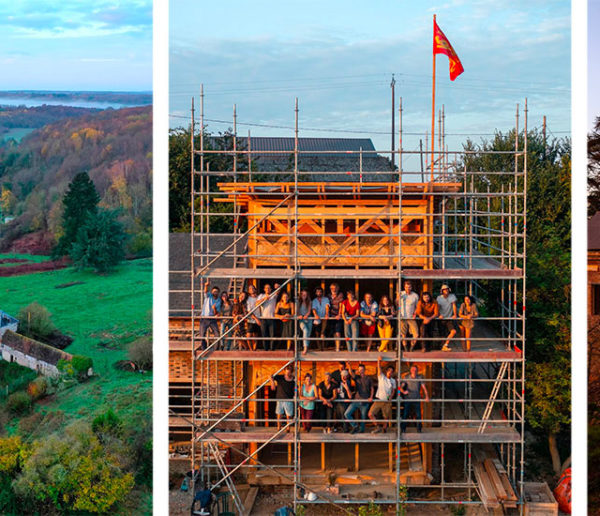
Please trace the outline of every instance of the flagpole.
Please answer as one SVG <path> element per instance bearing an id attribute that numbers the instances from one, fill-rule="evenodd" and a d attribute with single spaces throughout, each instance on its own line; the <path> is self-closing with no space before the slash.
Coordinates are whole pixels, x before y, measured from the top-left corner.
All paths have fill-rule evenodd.
<path id="1" fill-rule="evenodd" d="M 434 175 L 434 150 L 435 140 L 434 136 L 435 122 L 435 93 L 436 71 L 436 55 L 437 54 L 433 53 L 433 63 L 432 86 L 432 104 L 431 127 L 431 180 L 433 183 Z M 435 32 L 436 15 L 434 13 L 433 18 L 434 23 L 433 28 Z"/>

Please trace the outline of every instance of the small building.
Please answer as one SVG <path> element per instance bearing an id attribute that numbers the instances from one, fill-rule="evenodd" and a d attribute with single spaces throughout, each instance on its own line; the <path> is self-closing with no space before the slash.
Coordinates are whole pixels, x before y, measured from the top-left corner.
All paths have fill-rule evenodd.
<path id="1" fill-rule="evenodd" d="M 60 360 L 72 360 L 72 355 L 61 350 L 21 335 L 17 334 L 15 330 L 7 329 L 0 338 L 0 352 L 2 359 L 11 362 L 15 362 L 20 365 L 26 367 L 46 376 L 58 376 L 60 373 L 57 366 Z"/>

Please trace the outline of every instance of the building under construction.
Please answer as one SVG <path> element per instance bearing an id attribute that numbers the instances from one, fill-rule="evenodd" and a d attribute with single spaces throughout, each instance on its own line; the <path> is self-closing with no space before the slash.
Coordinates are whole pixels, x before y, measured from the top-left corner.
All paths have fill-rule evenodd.
<path id="1" fill-rule="evenodd" d="M 524 419 L 527 107 L 521 117 L 517 106 L 514 149 L 503 151 L 451 151 L 445 145 L 444 118 L 440 117 L 437 151 L 405 151 L 402 144 L 402 111 L 392 159 L 384 159 L 371 149 L 314 150 L 299 134 L 297 102 L 294 134 L 281 147 L 255 146 L 252 138 L 238 136 L 235 110 L 229 147 L 219 148 L 200 131 L 192 132 L 192 213 L 188 271 L 172 271 L 172 298 L 181 300 L 170 318 L 170 432 L 172 461 L 188 461 L 197 486 L 207 484 L 228 490 L 237 514 L 249 513 L 236 487 L 241 484 L 257 488 L 272 486 L 290 491 L 289 505 L 335 504 L 342 514 L 370 501 L 400 510 L 405 504 L 476 504 L 524 511 Z M 295 332 L 288 338 L 277 337 L 273 352 L 261 336 L 257 350 L 248 349 L 253 339 L 236 330 L 253 316 L 248 312 L 222 335 L 209 330 L 206 339 L 199 332 L 206 285 L 220 285 L 234 299 L 253 284 L 261 293 L 266 282 L 275 286 L 275 296 L 287 291 L 295 301 L 301 289 L 323 288 L 327 295 L 332 281 L 362 297 L 367 290 L 377 299 L 386 294 L 393 301 L 409 279 L 417 293 L 428 291 L 437 296 L 443 283 L 450 285 L 460 304 L 466 294 L 476 298 L 479 311 L 468 352 L 459 333 L 450 341 L 451 351 L 440 351 L 443 334 L 420 338 L 414 351 L 405 351 L 397 329 L 386 351 L 377 351 L 381 340 L 375 332 L 373 351 L 366 352 L 366 337 L 359 338 L 357 351 L 347 351 L 344 336 L 328 335 L 325 344 L 314 336 L 305 354 L 298 317 L 292 317 Z M 354 370 L 360 362 L 373 379 L 377 378 L 377 361 L 393 366 L 399 382 L 416 364 L 430 396 L 421 400 L 421 433 L 412 418 L 402 433 L 402 395 L 393 396 L 389 431 L 372 434 L 373 422 L 367 419 L 365 432 L 349 434 L 338 419 L 328 421 L 317 400 L 310 433 L 302 430 L 299 389 L 294 390 L 294 416 L 278 429 L 270 378 L 293 364 L 298 387 L 308 371 L 317 385 L 344 360 Z M 338 163 L 325 169 L 320 153 Z M 204 102 L 201 98 L 199 125 L 204 130 Z M 339 432 L 324 433 L 321 428 L 337 424 Z"/>

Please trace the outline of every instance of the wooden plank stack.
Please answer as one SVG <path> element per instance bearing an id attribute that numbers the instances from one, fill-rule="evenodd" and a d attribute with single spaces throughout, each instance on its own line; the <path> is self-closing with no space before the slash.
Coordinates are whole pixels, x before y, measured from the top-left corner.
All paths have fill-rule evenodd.
<path id="1" fill-rule="evenodd" d="M 525 504 L 524 513 L 527 516 L 559 516 L 558 504 L 548 486 L 545 482 L 541 483 L 535 482 L 526 482 L 524 485 L 524 500 Z"/>
<path id="2" fill-rule="evenodd" d="M 497 508 L 501 506 L 506 509 L 512 508 L 516 508 L 518 499 L 511 485 L 506 471 L 498 459 L 487 458 L 482 461 L 474 464 L 474 472 L 478 485 L 479 494 L 485 508 Z"/>

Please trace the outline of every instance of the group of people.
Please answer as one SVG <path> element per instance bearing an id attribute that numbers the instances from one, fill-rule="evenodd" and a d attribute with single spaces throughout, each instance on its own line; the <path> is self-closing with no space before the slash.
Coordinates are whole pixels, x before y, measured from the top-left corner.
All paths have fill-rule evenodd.
<path id="1" fill-rule="evenodd" d="M 358 300 L 354 290 L 348 290 L 344 296 L 337 283 L 332 283 L 327 297 L 320 286 L 315 289 L 313 299 L 307 289 L 302 289 L 296 302 L 292 300 L 289 293 L 276 285 L 265 284 L 263 293 L 259 294 L 255 286 L 251 285 L 233 301 L 226 291 L 220 292 L 219 287 L 206 288 L 200 323 L 200 336 L 205 340 L 209 329 L 220 339 L 220 350 L 231 350 L 236 342 L 238 349 L 256 350 L 260 341 L 264 350 L 274 350 L 277 342 L 283 342 L 289 351 L 296 331 L 296 318 L 301 336 L 304 355 L 310 348 L 311 343 L 317 343 L 323 351 L 328 340 L 334 340 L 336 352 L 340 350 L 343 335 L 348 351 L 357 351 L 359 342 L 366 342 L 366 351 L 370 351 L 376 341 L 380 352 L 388 351 L 395 331 L 399 332 L 404 351 L 413 351 L 419 341 L 421 352 L 434 346 L 434 328 L 437 324 L 439 338 L 444 341 L 441 351 L 451 351 L 450 342 L 460 331 L 462 351 L 470 351 L 472 330 L 479 315 L 474 297 L 466 295 L 457 309 L 458 300 L 447 284 L 442 285 L 437 299 L 428 291 L 416 294 L 411 281 L 407 280 L 393 303 L 387 295 L 382 296 L 378 304 L 371 293 L 365 293 L 362 302 Z M 203 346 L 210 345 L 206 339 Z"/>
<path id="2" fill-rule="evenodd" d="M 421 401 L 423 393 L 425 401 L 429 401 L 429 395 L 422 376 L 415 364 L 410 368 L 410 372 L 401 377 L 399 389 L 392 365 L 383 366 L 380 357 L 377 363 L 377 384 L 366 373 L 365 364 L 359 364 L 356 371 L 348 368 L 346 362 L 340 362 L 337 370 L 325 373 L 324 379 L 316 385 L 310 372 L 305 374 L 302 383 L 298 388 L 298 403 L 302 428 L 306 433 L 311 431 L 314 419 L 320 420 L 324 433 L 331 433 L 339 430 L 353 434 L 365 432 L 367 417 L 375 426 L 371 433 L 381 433 L 392 427 L 392 409 L 398 393 L 402 399 L 401 431 L 405 432 L 409 418 L 414 413 L 417 425 L 417 431 L 421 433 Z M 294 418 L 296 382 L 293 365 L 287 365 L 282 374 L 270 375 L 270 389 L 275 391 L 277 423 L 277 429 L 281 430 L 282 420 L 284 416 L 290 424 Z M 316 409 L 320 406 L 320 416 L 315 417 Z M 360 417 L 355 418 L 358 410 Z"/>

